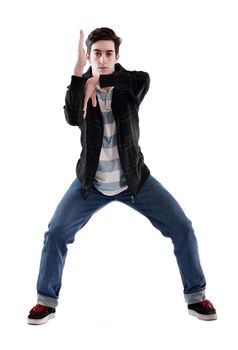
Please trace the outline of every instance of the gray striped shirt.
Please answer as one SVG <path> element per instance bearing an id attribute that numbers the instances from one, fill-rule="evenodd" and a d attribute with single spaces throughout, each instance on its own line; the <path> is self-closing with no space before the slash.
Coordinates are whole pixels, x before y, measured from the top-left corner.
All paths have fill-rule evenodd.
<path id="1" fill-rule="evenodd" d="M 103 119 L 104 125 L 104 130 L 103 141 L 97 171 L 95 177 L 94 183 L 94 187 L 102 193 L 109 196 L 117 194 L 127 189 L 126 179 L 123 173 L 119 156 L 117 146 L 117 134 L 116 125 L 112 111 L 111 106 L 112 95 L 113 91 L 113 86 L 107 93 L 98 87 L 97 86 L 96 92 L 100 107 Z"/>

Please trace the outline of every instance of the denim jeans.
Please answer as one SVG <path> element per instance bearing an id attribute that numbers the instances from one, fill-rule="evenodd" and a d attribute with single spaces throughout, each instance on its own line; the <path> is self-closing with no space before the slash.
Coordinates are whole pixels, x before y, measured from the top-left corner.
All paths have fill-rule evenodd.
<path id="1" fill-rule="evenodd" d="M 56 307 L 58 303 L 58 299 L 61 286 L 62 276 L 64 266 L 67 253 L 67 245 L 74 242 L 75 235 L 88 221 L 94 213 L 106 205 L 113 201 L 118 201 L 127 205 L 147 217 L 154 227 L 160 231 L 166 237 L 171 238 L 174 248 L 174 253 L 176 258 L 184 289 L 184 295 L 186 303 L 194 303 L 202 301 L 205 297 L 205 289 L 206 281 L 200 263 L 197 242 L 191 222 L 185 215 L 179 204 L 165 188 L 154 177 L 150 176 L 141 188 L 133 201 L 129 189 L 113 196 L 106 196 L 102 194 L 93 187 L 92 192 L 85 200 L 82 196 L 81 191 L 81 185 L 78 179 L 75 179 L 62 199 L 57 208 L 49 224 L 48 230 L 45 235 L 37 284 L 38 303 L 48 306 Z"/>

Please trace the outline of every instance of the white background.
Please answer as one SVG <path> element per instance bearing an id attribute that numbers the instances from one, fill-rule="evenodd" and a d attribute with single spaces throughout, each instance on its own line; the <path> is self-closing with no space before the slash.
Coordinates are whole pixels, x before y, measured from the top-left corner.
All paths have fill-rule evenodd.
<path id="1" fill-rule="evenodd" d="M 237 126 L 238 66 L 237 35 L 238 31 L 236 1 L 202 0 L 126 1 L 61 1 L 7 0 L 1 2 L 0 17 L 1 53 L 0 77 L 1 85 L 1 149 L 1 236 L 0 271 L 1 349 L 49 349 L 64 348 L 89 350 L 176 349 L 213 349 L 219 346 L 237 350 L 236 324 L 237 304 L 237 152 Z M 77 56 L 77 47 L 80 27 L 88 35 L 90 31 L 101 26 L 111 26 L 123 40 L 120 51 L 120 63 L 127 68 L 148 71 L 151 77 L 151 87 L 141 107 L 140 114 L 141 137 L 140 142 L 146 162 L 152 173 L 177 199 L 193 223 L 199 243 L 201 260 L 207 279 L 207 294 L 217 309 L 219 319 L 215 322 L 203 322 L 189 316 L 184 302 L 181 282 L 171 242 L 165 238 L 142 216 L 121 204 L 114 204 L 105 208 L 93 217 L 69 248 L 56 318 L 43 326 L 35 327 L 25 324 L 28 311 L 36 302 L 35 287 L 44 232 L 56 206 L 75 176 L 75 165 L 80 153 L 80 131 L 66 123 L 63 112 L 64 98 Z"/>

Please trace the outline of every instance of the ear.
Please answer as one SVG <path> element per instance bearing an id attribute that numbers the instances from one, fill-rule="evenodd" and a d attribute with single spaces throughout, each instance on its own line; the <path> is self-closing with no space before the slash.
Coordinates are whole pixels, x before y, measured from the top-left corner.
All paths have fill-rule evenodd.
<path id="1" fill-rule="evenodd" d="M 86 53 L 86 58 L 89 62 L 91 65 L 91 61 L 90 54 Z"/>
<path id="2" fill-rule="evenodd" d="M 119 58 L 119 54 L 117 54 L 116 57 L 116 62 L 117 62 Z"/>

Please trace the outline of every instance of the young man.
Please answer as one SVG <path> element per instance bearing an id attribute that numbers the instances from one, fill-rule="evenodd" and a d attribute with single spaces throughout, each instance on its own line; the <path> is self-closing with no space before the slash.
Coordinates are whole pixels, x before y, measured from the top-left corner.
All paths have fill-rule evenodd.
<path id="1" fill-rule="evenodd" d="M 37 305 L 31 309 L 28 318 L 28 324 L 42 324 L 54 317 L 59 295 L 63 270 L 67 251 L 67 244 L 72 243 L 76 234 L 87 222 L 96 211 L 113 201 L 119 201 L 136 210 L 148 218 L 151 222 L 163 235 L 172 239 L 174 250 L 183 284 L 185 301 L 187 302 L 189 313 L 203 320 L 216 320 L 216 311 L 210 301 L 205 299 L 205 291 L 206 281 L 200 264 L 196 239 L 191 223 L 177 202 L 159 182 L 151 176 L 138 143 L 139 137 L 138 109 L 149 88 L 150 80 L 148 73 L 140 71 L 127 71 L 118 63 L 120 39 L 110 28 L 98 28 L 90 33 L 86 41 L 87 50 L 85 54 L 83 42 L 83 31 L 80 32 L 78 58 L 70 84 L 67 90 L 64 109 L 66 119 L 69 124 L 80 128 L 82 148 L 80 158 L 77 164 L 77 177 L 71 185 L 56 209 L 45 236 L 37 284 L 37 292 L 38 296 Z M 87 72 L 82 74 L 88 59 L 91 65 Z"/>

